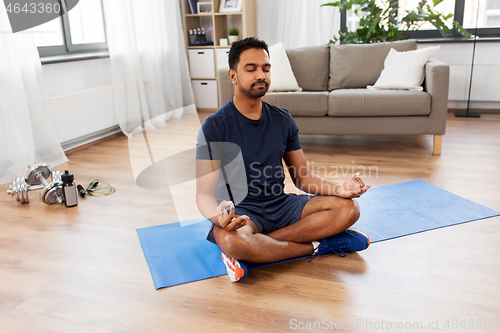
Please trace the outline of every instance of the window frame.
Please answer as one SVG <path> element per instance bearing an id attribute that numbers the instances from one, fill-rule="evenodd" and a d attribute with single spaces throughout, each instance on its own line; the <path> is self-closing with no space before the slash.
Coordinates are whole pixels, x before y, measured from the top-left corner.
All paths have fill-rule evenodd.
<path id="1" fill-rule="evenodd" d="M 106 29 L 106 24 L 104 16 L 104 10 L 102 0 L 100 1 L 103 17 L 102 16 L 103 22 L 105 42 L 97 43 L 75 44 L 72 43 L 68 13 L 65 1 L 58 0 L 64 13 L 61 17 L 62 19 L 62 29 L 64 40 L 64 45 L 46 46 L 37 47 L 39 54 L 41 58 L 47 57 L 62 56 L 100 52 L 108 52 Z"/>
<path id="2" fill-rule="evenodd" d="M 456 29 L 453 29 L 451 36 L 447 37 L 443 37 L 435 28 L 431 30 L 418 30 L 413 34 L 412 38 L 417 39 L 443 39 L 449 41 L 468 41 L 469 39 L 460 34 Z M 491 28 L 477 28 L 477 37 L 482 38 L 492 39 L 496 39 L 500 40 L 500 27 L 495 27 Z M 453 19 L 463 26 L 465 4 L 465 0 L 455 0 L 455 9 Z M 346 31 L 347 16 L 345 11 L 341 13 L 341 31 Z M 467 28 L 466 30 L 472 35 L 476 34 L 476 28 Z M 345 0 L 341 0 L 342 2 Z"/>

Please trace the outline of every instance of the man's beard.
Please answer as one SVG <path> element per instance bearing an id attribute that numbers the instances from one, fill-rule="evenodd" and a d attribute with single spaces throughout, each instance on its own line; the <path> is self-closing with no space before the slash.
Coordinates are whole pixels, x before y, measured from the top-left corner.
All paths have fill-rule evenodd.
<path id="1" fill-rule="evenodd" d="M 267 93 L 269 88 L 269 84 L 267 82 L 263 81 L 258 81 L 251 85 L 250 89 L 245 89 L 242 85 L 238 84 L 238 89 L 247 96 L 251 98 L 258 98 L 262 97 Z M 266 84 L 265 88 L 261 89 L 255 89 L 255 84 L 261 84 L 259 83 L 264 83 Z"/>

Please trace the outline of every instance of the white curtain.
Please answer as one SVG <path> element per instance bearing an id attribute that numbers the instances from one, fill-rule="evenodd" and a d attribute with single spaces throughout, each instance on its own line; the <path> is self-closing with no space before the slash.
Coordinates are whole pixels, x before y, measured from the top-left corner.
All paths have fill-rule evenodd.
<path id="1" fill-rule="evenodd" d="M 56 135 L 44 85 L 40 60 L 33 36 L 30 32 L 24 32 L 12 33 L 5 6 L 1 3 L 0 8 L 0 184 L 11 182 L 17 177 L 25 175 L 29 166 L 38 163 L 47 163 L 51 168 L 67 161 L 66 157 Z"/>
<path id="2" fill-rule="evenodd" d="M 332 2 L 327 0 L 279 0 L 277 40 L 284 43 L 285 48 L 296 48 L 310 46 L 327 45 L 334 35 L 337 35 L 340 28 L 340 16 L 337 8 L 329 6 L 321 7 L 321 4 Z"/>
<path id="3" fill-rule="evenodd" d="M 182 114 L 184 109 L 194 104 L 183 35 L 179 0 L 103 0 L 107 37 L 111 63 L 115 108 L 121 130 L 129 137 L 135 129 L 147 123 L 151 126 L 153 118 L 158 126 L 158 119 L 165 121 L 170 117 Z"/>

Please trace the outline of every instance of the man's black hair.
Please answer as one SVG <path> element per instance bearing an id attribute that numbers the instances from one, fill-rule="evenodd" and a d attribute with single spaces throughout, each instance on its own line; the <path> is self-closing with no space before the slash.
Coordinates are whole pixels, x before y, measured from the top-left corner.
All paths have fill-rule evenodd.
<path id="1" fill-rule="evenodd" d="M 240 59 L 240 55 L 243 51 L 254 48 L 263 49 L 269 54 L 268 46 L 266 42 L 255 37 L 249 37 L 239 41 L 233 42 L 228 56 L 229 67 L 234 70 L 236 70 L 236 67 Z"/>

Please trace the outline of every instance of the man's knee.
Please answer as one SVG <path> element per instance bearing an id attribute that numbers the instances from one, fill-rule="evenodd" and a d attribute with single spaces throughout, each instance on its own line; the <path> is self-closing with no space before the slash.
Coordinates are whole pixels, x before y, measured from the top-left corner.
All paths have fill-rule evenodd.
<path id="1" fill-rule="evenodd" d="M 342 216 L 342 219 L 345 223 L 345 227 L 347 228 L 352 225 L 358 220 L 360 215 L 360 211 L 359 206 L 355 200 L 351 199 L 343 199 L 339 202 L 340 206 L 338 208 L 340 212 L 340 216 Z"/>
<path id="2" fill-rule="evenodd" d="M 358 204 L 355 200 L 351 199 L 346 200 L 349 202 L 346 206 L 347 214 L 351 223 L 351 225 L 353 224 L 359 219 L 360 215 L 360 209 Z"/>
<path id="3" fill-rule="evenodd" d="M 241 259 L 245 257 L 248 251 L 250 243 L 249 237 L 251 237 L 251 235 L 245 233 L 241 233 L 234 231 L 232 232 L 225 232 L 221 235 L 219 235 L 218 244 L 219 246 L 227 255 L 236 259 Z"/>

